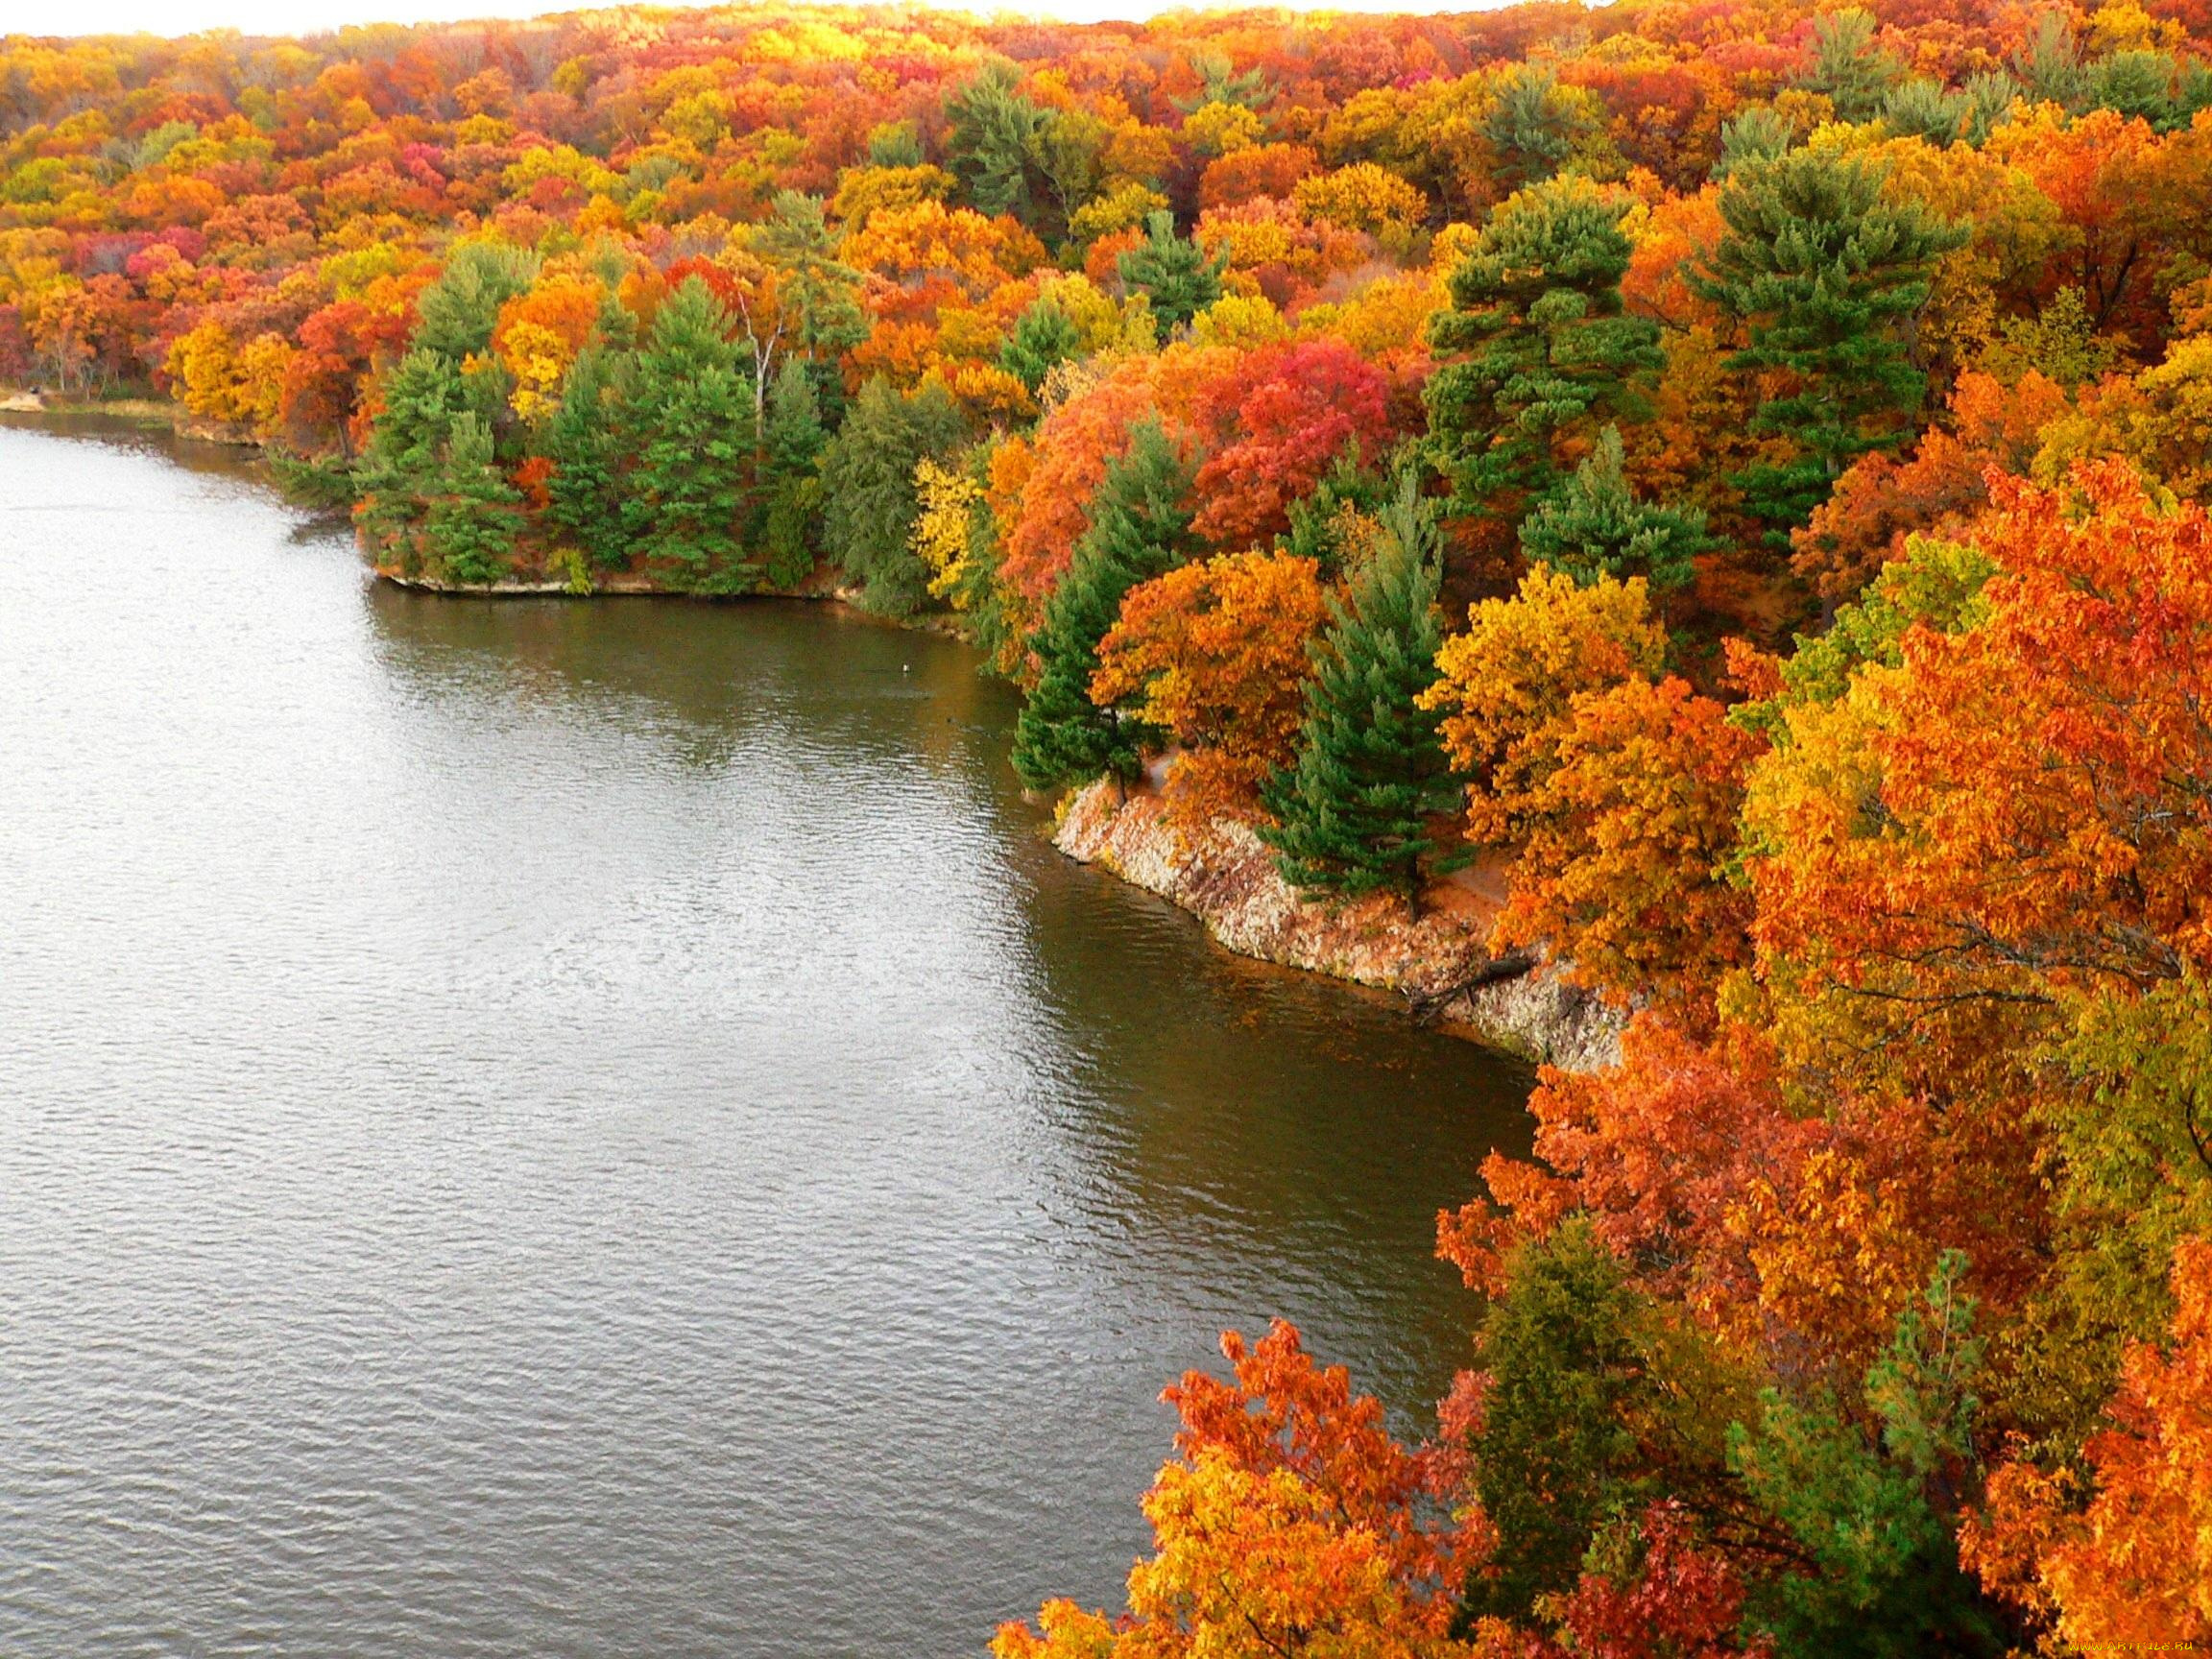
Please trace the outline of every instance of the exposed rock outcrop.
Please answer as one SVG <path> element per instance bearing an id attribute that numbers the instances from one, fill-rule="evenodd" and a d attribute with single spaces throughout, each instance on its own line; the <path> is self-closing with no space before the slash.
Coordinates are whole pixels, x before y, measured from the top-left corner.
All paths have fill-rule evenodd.
<path id="1" fill-rule="evenodd" d="M 1099 782 L 1078 793 L 1068 805 L 1054 834 L 1055 846 L 1078 861 L 1094 863 L 1192 912 L 1223 947 L 1246 955 L 1402 993 L 1418 1015 L 1485 1043 L 1575 1070 L 1597 1070 L 1616 1062 L 1623 1016 L 1593 993 L 1566 982 L 1555 965 L 1536 957 L 1495 959 L 1485 946 L 1497 901 L 1494 881 L 1479 871 L 1433 891 L 1418 919 L 1408 920 L 1403 902 L 1385 895 L 1339 905 L 1304 901 L 1279 876 L 1271 854 L 1248 826 L 1223 819 L 1195 833 L 1167 821 L 1160 796 Z"/>

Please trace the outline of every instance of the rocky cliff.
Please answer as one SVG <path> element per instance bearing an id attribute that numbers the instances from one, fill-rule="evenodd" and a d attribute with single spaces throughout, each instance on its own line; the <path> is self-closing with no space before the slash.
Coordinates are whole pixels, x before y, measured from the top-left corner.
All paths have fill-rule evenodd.
<path id="1" fill-rule="evenodd" d="M 1402 993 L 1419 1015 L 1482 1042 L 1574 1070 L 1597 1070 L 1616 1062 L 1623 1017 L 1594 994 L 1566 982 L 1554 963 L 1491 957 L 1485 943 L 1500 895 L 1496 872 L 1477 870 L 1431 891 L 1418 919 L 1409 920 L 1403 901 L 1384 895 L 1338 905 L 1302 900 L 1276 872 L 1272 855 L 1246 825 L 1222 819 L 1196 832 L 1168 822 L 1159 795 L 1100 781 L 1076 794 L 1062 816 L 1053 839 L 1061 851 L 1082 862 L 1094 863 L 1194 913 L 1216 941 L 1238 953 Z"/>

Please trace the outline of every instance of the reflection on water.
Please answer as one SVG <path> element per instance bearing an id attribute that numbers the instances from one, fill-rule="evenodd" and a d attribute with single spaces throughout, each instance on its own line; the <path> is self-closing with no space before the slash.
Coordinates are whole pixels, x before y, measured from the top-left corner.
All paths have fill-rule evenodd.
<path id="1" fill-rule="evenodd" d="M 303 527 L 229 462 L 0 427 L 0 1651 L 13 1653 L 944 1654 L 976 1651 L 993 1623 L 1060 1591 L 1110 1602 L 1144 1534 L 1133 1501 L 1166 1447 L 1161 1382 L 1212 1356 L 1215 1331 L 1287 1315 L 1416 1427 L 1464 1349 L 1467 1299 L 1429 1252 L 1434 1211 L 1468 1194 L 1485 1150 L 1522 1136 L 1526 1072 L 1464 1045 L 1408 1030 L 1388 1004 L 1220 954 L 1176 911 L 1052 854 L 1003 762 L 1012 701 L 957 643 L 796 604 L 448 602 L 368 584 L 342 531 Z"/>

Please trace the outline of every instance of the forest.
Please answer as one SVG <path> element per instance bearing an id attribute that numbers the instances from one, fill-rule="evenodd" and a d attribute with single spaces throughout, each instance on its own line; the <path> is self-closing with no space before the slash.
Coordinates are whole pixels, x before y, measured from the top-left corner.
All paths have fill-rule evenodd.
<path id="1" fill-rule="evenodd" d="M 2212 10 L 2199 0 L 1625 1 L 1537 4 L 1448 17 L 1215 12 L 1089 27 L 897 10 L 615 8 L 524 23 L 359 28 L 308 38 L 0 38 L 0 381 L 79 400 L 159 395 L 203 428 L 263 444 L 288 489 L 349 511 L 379 569 L 432 586 L 821 593 L 964 631 L 1026 696 L 1012 761 L 1035 790 L 1164 773 L 1170 816 L 1252 822 L 1303 893 L 1405 902 L 1478 855 L 1506 869 L 1491 950 L 1551 954 L 1629 1015 L 1618 1067 L 1540 1077 L 1531 1158 L 1495 1156 L 1438 1242 L 1481 1300 L 1465 1370 L 1419 1445 L 1286 1327 L 1223 1340 L 1231 1370 L 1168 1388 L 1183 1427 L 1143 1505 L 1156 1541 L 1117 1610 L 1055 1601 L 996 1635 L 998 1659 L 1510 1659 L 2072 1654 L 2212 1643 Z"/>

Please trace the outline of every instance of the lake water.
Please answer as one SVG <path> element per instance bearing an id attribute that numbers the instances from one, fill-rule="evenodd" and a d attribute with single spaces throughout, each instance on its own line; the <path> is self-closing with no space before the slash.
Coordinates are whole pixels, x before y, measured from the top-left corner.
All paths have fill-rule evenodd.
<path id="1" fill-rule="evenodd" d="M 1054 854 L 1004 761 L 1014 703 L 960 644 L 800 604 L 437 600 L 370 582 L 344 533 L 281 506 L 233 460 L 121 437 L 0 427 L 0 1653 L 31 1656 L 943 1655 L 978 1653 L 995 1623 L 1060 1592 L 1111 1606 L 1147 1536 L 1135 1502 L 1169 1446 L 1163 1382 L 1212 1360 L 1217 1331 L 1287 1316 L 1417 1431 L 1466 1352 L 1472 1301 L 1431 1254 L 1433 1213 L 1471 1194 L 1486 1149 L 1524 1143 L 1525 1069 L 1408 1025 L 1390 1003 L 1228 957 L 1177 910 Z"/>

